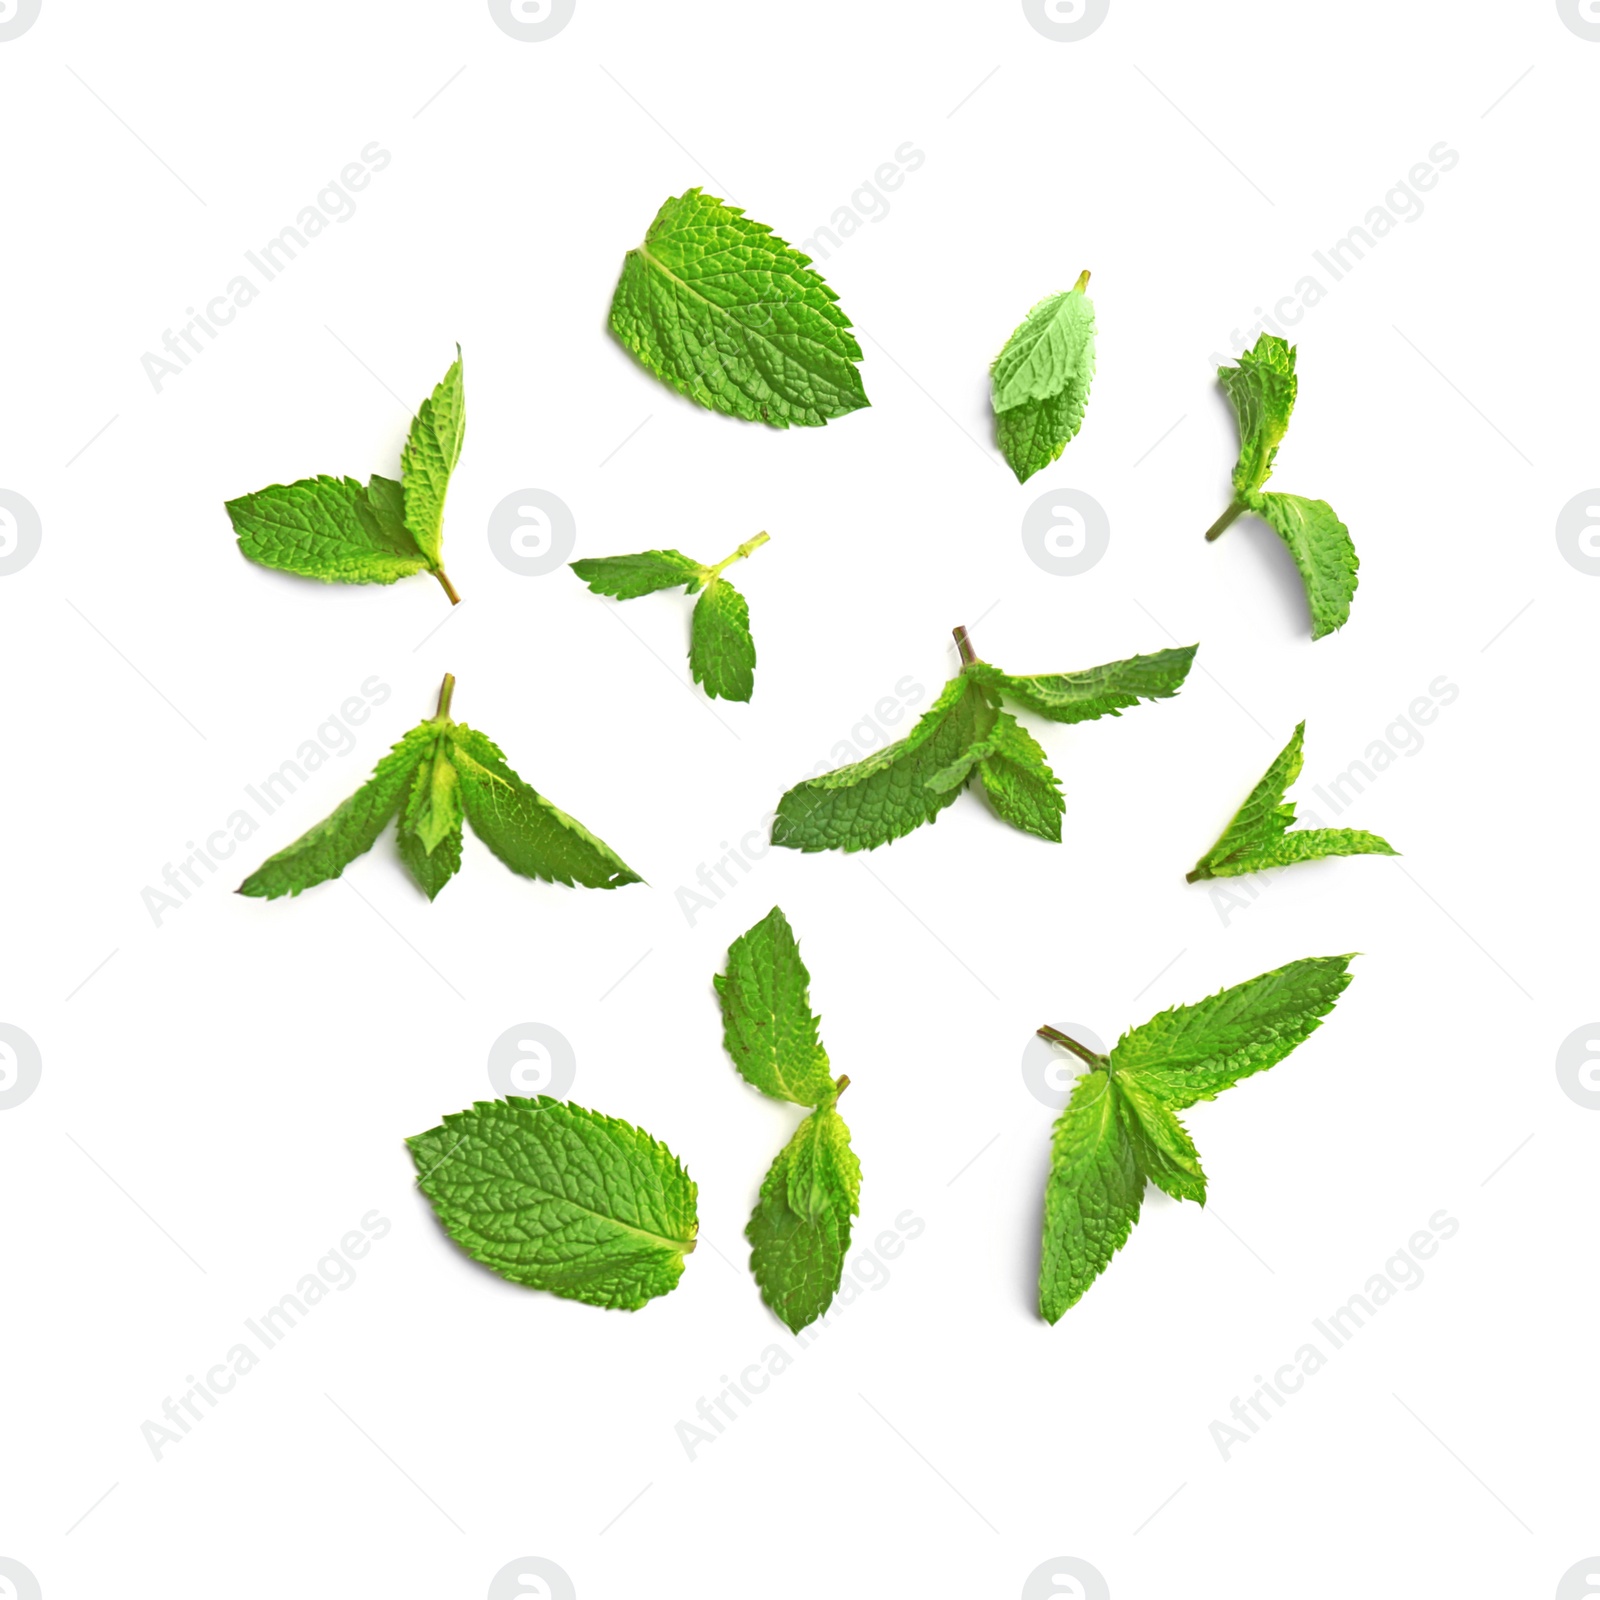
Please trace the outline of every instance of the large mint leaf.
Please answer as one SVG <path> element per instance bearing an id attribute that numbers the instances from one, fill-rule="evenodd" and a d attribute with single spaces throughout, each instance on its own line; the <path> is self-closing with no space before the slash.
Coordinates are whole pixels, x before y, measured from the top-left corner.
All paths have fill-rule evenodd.
<path id="1" fill-rule="evenodd" d="M 243 555 L 261 565 L 328 582 L 387 584 L 428 569 L 429 564 L 400 520 L 395 519 L 394 481 L 375 477 L 370 488 L 353 479 L 322 476 L 284 485 L 273 485 L 225 504 Z"/>
<path id="2" fill-rule="evenodd" d="M 741 419 L 777 426 L 815 426 L 868 404 L 856 364 L 863 355 L 835 295 L 803 255 L 737 208 L 695 189 L 663 203 L 642 244 L 627 254 L 611 307 L 610 326 L 623 345 L 662 382 L 701 405 Z"/>
<path id="3" fill-rule="evenodd" d="M 1359 561 L 1349 531 L 1327 502 L 1269 490 L 1253 496 L 1249 508 L 1265 519 L 1287 546 L 1302 577 L 1311 617 L 1313 639 L 1320 639 L 1348 622 L 1352 599 L 1358 584 Z"/>
<path id="4" fill-rule="evenodd" d="M 424 400 L 411 426 L 402 457 L 405 522 L 418 547 L 433 567 L 440 563 L 444 507 L 450 479 L 459 459 L 465 429 L 465 410 L 462 362 L 458 345 L 457 358 L 428 399 Z"/>
<path id="5" fill-rule="evenodd" d="M 421 1188 L 450 1236 L 468 1255 L 513 1282 L 593 1305 L 634 1310 L 675 1287 L 697 1238 L 697 1188 L 668 1147 L 627 1122 L 543 1096 L 481 1103 L 408 1140 Z"/>

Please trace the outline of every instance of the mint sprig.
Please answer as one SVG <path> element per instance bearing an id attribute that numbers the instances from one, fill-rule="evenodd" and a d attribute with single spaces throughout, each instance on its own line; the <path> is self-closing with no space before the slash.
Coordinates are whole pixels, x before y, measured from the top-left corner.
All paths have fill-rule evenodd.
<path id="1" fill-rule="evenodd" d="M 523 877 L 607 890 L 642 881 L 606 844 L 524 782 L 507 764 L 503 752 L 484 734 L 449 718 L 455 678 L 445 675 L 435 715 L 406 734 L 379 763 L 370 780 L 323 821 L 262 864 L 236 892 L 269 899 L 298 893 L 339 875 L 349 863 L 372 847 L 391 819 L 398 818 L 398 853 L 430 902 L 460 867 L 464 821 L 502 862 Z"/>
<path id="2" fill-rule="evenodd" d="M 1329 857 L 1365 854 L 1398 855 L 1386 840 L 1370 832 L 1350 829 L 1292 829 L 1296 806 L 1283 798 L 1302 771 L 1305 722 L 1301 722 L 1216 842 L 1185 877 L 1188 882 L 1239 875 Z"/>
<path id="3" fill-rule="evenodd" d="M 824 1314 L 840 1286 L 854 1218 L 859 1212 L 861 1170 L 835 1103 L 850 1081 L 844 1074 L 834 1080 L 809 999 L 809 977 L 791 927 L 781 909 L 777 907 L 733 943 L 728 952 L 727 971 L 712 978 L 722 1006 L 725 1046 L 744 1079 L 767 1096 L 812 1108 L 767 1171 L 746 1234 L 751 1246 L 751 1266 L 765 1302 L 794 1334 Z"/>
<path id="4" fill-rule="evenodd" d="M 1359 562 L 1348 530 L 1326 502 L 1289 494 L 1264 491 L 1297 398 L 1296 349 L 1281 338 L 1263 333 L 1252 350 L 1241 355 L 1237 366 L 1219 368 L 1219 379 L 1235 412 L 1241 445 L 1232 477 L 1234 500 L 1206 533 L 1206 541 L 1214 541 L 1247 510 L 1267 521 L 1289 549 L 1302 578 L 1311 615 L 1313 640 L 1344 626 L 1358 581 Z"/>
<path id="5" fill-rule="evenodd" d="M 772 829 L 773 843 L 807 851 L 873 849 L 936 819 L 970 783 L 977 782 L 995 815 L 1023 832 L 1057 843 L 1066 802 L 1041 746 L 1002 705 L 1006 699 L 1049 721 L 1073 723 L 1116 715 L 1140 701 L 1172 697 L 1185 680 L 1198 646 L 1171 649 L 1073 672 L 1027 676 L 1010 675 L 976 657 L 965 627 L 954 631 L 963 666 L 907 737 L 860 761 L 795 785 L 779 802 Z"/>
<path id="6" fill-rule="evenodd" d="M 696 1248 L 697 1188 L 669 1148 L 632 1124 L 546 1096 L 476 1103 L 471 1109 L 444 1117 L 439 1126 L 407 1140 L 421 1188 L 449 1235 L 468 1255 L 512 1282 L 599 1307 L 634 1310 L 677 1286 L 686 1255 Z"/>
<path id="7" fill-rule="evenodd" d="M 713 566 L 702 565 L 674 550 L 653 550 L 625 556 L 583 559 L 571 563 L 571 569 L 595 593 L 623 601 L 661 590 L 679 587 L 699 596 L 691 616 L 689 659 L 694 680 L 703 685 L 708 695 L 747 703 L 752 697 L 756 654 L 745 596 L 721 575 L 733 563 L 746 558 L 770 540 L 762 531 Z"/>
<path id="8" fill-rule="evenodd" d="M 433 574 L 454 605 L 460 598 L 442 565 L 442 523 L 447 488 L 461 451 L 465 424 L 462 362 L 458 345 L 457 358 L 414 418 L 403 450 L 400 481 L 376 475 L 364 487 L 357 479 L 323 476 L 274 485 L 225 503 L 243 555 L 258 564 L 327 582 L 388 584 L 422 571 Z"/>
<path id="9" fill-rule="evenodd" d="M 1175 1007 L 1124 1033 L 1108 1056 L 1097 1054 L 1054 1027 L 1040 1027 L 1038 1035 L 1069 1051 L 1087 1066 L 1054 1127 L 1045 1199 L 1039 1290 L 1040 1315 L 1052 1325 L 1080 1299 L 1126 1241 L 1139 1216 L 1147 1181 L 1174 1198 L 1205 1203 L 1207 1182 L 1192 1141 L 1176 1113 L 1278 1063 L 1314 1032 L 1348 984 L 1350 955 L 1300 959 L 1188 1006 Z"/>

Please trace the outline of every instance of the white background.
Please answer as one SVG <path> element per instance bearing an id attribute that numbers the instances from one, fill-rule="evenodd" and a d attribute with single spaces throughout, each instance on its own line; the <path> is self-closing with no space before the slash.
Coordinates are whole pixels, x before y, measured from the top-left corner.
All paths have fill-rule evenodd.
<path id="1" fill-rule="evenodd" d="M 1092 38 L 1055 43 L 1018 6 L 680 7 L 584 0 L 557 38 L 518 43 L 478 4 L 45 4 L 37 24 L 0 48 L 0 141 L 7 152 L 0 482 L 40 511 L 42 551 L 0 585 L 8 731 L 3 1010 L 43 1052 L 39 1090 L 0 1118 L 4 1291 L 0 1554 L 27 1566 L 46 1596 L 478 1595 L 517 1556 L 558 1562 L 581 1596 L 1017 1595 L 1041 1562 L 1073 1555 L 1128 1596 L 1546 1595 L 1594 1548 L 1594 1113 L 1560 1090 L 1556 1048 L 1600 1011 L 1580 906 L 1595 894 L 1592 630 L 1600 586 L 1557 551 L 1557 512 L 1596 479 L 1593 102 L 1600 57 L 1554 6 L 1115 2 Z M 1289 1062 L 1189 1117 L 1212 1182 L 1208 1211 L 1155 1197 L 1105 1278 L 1052 1330 L 1034 1314 L 1038 1220 L 1052 1114 L 1023 1084 L 1022 1050 L 1041 1021 L 1120 1028 L 1301 955 L 1364 951 L 1337 1013 Z M 700 1185 L 701 1244 L 675 1294 L 627 1315 L 512 1288 L 455 1252 L 416 1193 L 403 1138 L 490 1094 L 489 1045 L 528 1020 L 560 1029 L 577 1051 L 575 1101 L 635 1120 L 672 1145 Z M 1074 729 L 1034 723 L 1069 794 L 1059 848 L 1006 829 L 969 795 L 932 827 L 871 856 L 770 854 L 692 926 L 675 897 L 908 675 L 929 697 L 953 670 L 959 622 L 1009 671 L 1066 670 L 1198 638 L 1198 666 L 1180 698 Z M 655 385 L 604 328 L 616 271 L 664 198 L 701 183 L 798 243 L 909 141 L 926 160 L 821 266 L 862 337 L 870 407 L 819 430 L 770 431 L 707 414 Z M 860 1247 L 913 1211 L 924 1231 L 735 1424 L 691 1462 L 674 1427 L 770 1346 L 794 1351 L 746 1273 L 743 1222 L 794 1115 L 745 1089 L 723 1054 L 711 980 L 731 939 L 780 901 L 800 933 L 865 1176 Z M 610 895 L 519 881 L 469 838 L 462 874 L 429 906 L 384 841 L 337 882 L 272 905 L 228 893 L 243 874 L 334 806 L 432 702 L 450 669 L 458 711 L 650 881 Z M 1363 558 L 1350 625 L 1313 646 L 1297 578 L 1266 527 L 1246 520 L 1208 547 L 1236 444 L 1212 363 L 1442 141 L 1460 161 L 1295 328 L 1303 391 L 1274 485 L 1332 501 Z M 429 580 L 354 590 L 275 576 L 239 558 L 223 500 L 310 472 L 394 473 L 406 424 L 462 343 L 470 418 L 445 532 L 458 612 Z M 670 545 L 712 561 L 762 527 L 773 540 L 740 570 L 761 655 L 752 705 L 712 705 L 688 685 L 683 597 L 602 603 L 568 574 L 516 576 L 488 548 L 490 510 L 528 486 L 565 500 L 584 556 Z M 1339 820 L 1384 833 L 1405 855 L 1298 867 L 1229 917 L 1183 876 L 1302 717 L 1305 807 L 1442 675 L 1460 694 Z M 1083 431 L 1059 465 L 1019 487 L 992 450 L 985 368 L 1028 306 L 1090 267 L 1100 364 Z M 158 1463 L 140 1430 L 374 1208 L 393 1228 L 330 1297 Z M 373 140 L 393 159 L 331 227 L 158 394 L 140 362 Z M 373 675 L 390 699 L 228 865 L 157 926 L 140 897 Z M 1460 1231 L 1272 1421 L 1225 1462 L 1209 1430 L 1443 1208 Z M 1110 552 L 1081 577 L 1047 575 L 1023 551 L 1023 511 L 1068 486 L 1107 508 Z"/>

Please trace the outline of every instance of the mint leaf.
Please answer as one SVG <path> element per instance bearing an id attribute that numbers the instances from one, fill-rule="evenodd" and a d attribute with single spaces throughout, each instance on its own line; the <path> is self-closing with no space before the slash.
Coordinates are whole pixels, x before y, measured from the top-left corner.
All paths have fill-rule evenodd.
<path id="1" fill-rule="evenodd" d="M 748 606 L 742 594 L 725 579 L 712 578 L 700 596 L 692 612 L 690 661 L 692 677 L 703 685 L 708 695 L 746 703 L 752 698 L 756 652 L 749 626 Z"/>
<path id="2" fill-rule="evenodd" d="M 1172 1008 L 1123 1034 L 1110 1054 L 1111 1070 L 1121 1078 L 1132 1078 L 1175 1111 L 1212 1098 L 1246 1077 L 1277 1064 L 1315 1031 L 1350 981 L 1348 965 L 1353 955 L 1300 959 L 1191 1005 Z"/>
<path id="3" fill-rule="evenodd" d="M 388 584 L 419 572 L 432 572 L 454 604 L 460 599 L 442 565 L 441 538 L 445 491 L 459 455 L 464 427 L 464 397 L 459 346 L 457 360 L 415 417 L 402 456 L 402 481 L 375 475 L 365 487 L 356 479 L 322 476 L 271 486 L 225 503 L 242 554 L 258 564 L 327 582 Z"/>
<path id="4" fill-rule="evenodd" d="M 1040 1314 L 1052 1324 L 1079 1299 L 1125 1241 L 1138 1217 L 1147 1180 L 1175 1199 L 1205 1202 L 1207 1182 L 1192 1140 L 1175 1113 L 1279 1062 L 1318 1027 L 1349 981 L 1349 955 L 1299 960 L 1190 1006 L 1174 1008 L 1125 1033 L 1107 1058 L 1092 1051 L 1053 1027 L 1040 1027 L 1039 1035 L 1070 1051 L 1087 1065 L 1054 1129 L 1045 1200 L 1040 1279 Z"/>
<path id="5" fill-rule="evenodd" d="M 1093 307 L 1085 292 L 1090 273 L 1082 272 L 1074 288 L 1039 301 L 1011 336 L 991 369 L 991 397 L 1000 449 L 1021 483 L 1057 459 L 1080 428 L 1094 370 L 1095 321 Z"/>
<path id="6" fill-rule="evenodd" d="M 369 489 L 354 479 L 323 476 L 270 487 L 225 503 L 243 554 L 260 565 L 332 582 L 387 584 L 427 569 L 427 562 L 402 524 L 393 519 L 392 480 L 374 478 Z"/>
<path id="7" fill-rule="evenodd" d="M 1267 492 L 1254 495 L 1249 508 L 1269 523 L 1289 549 L 1304 582 L 1312 623 L 1312 639 L 1319 639 L 1343 626 L 1349 615 L 1352 598 L 1357 587 L 1359 562 L 1348 530 L 1325 501 L 1307 499 L 1291 494 Z"/>
<path id="8" fill-rule="evenodd" d="M 799 953 L 798 943 L 783 910 L 775 906 L 765 918 L 734 941 L 728 952 L 726 973 L 712 979 L 722 1007 L 725 1047 L 745 1079 L 768 1096 L 807 1106 L 817 1106 L 835 1093 L 827 1054 L 818 1037 L 819 1023 L 809 1004 L 809 973 Z"/>
<path id="9" fill-rule="evenodd" d="M 955 631 L 964 666 L 909 735 L 866 759 L 796 785 L 779 802 L 772 830 L 773 843 L 809 851 L 836 848 L 853 851 L 887 844 L 937 817 L 976 776 L 996 814 L 1014 827 L 1058 843 L 1064 802 L 1041 747 L 1001 704 L 1006 697 L 1054 721 L 1073 722 L 1115 714 L 1141 700 L 1171 697 L 1185 679 L 1197 647 L 1165 651 L 1074 673 L 1015 678 L 974 657 L 964 628 Z"/>
<path id="10" fill-rule="evenodd" d="M 1297 395 L 1296 350 L 1281 338 L 1263 333 L 1252 351 L 1242 354 L 1236 367 L 1219 368 L 1219 379 L 1235 412 L 1241 447 L 1232 475 L 1234 500 L 1206 533 L 1211 542 L 1247 510 L 1267 521 L 1287 546 L 1302 576 L 1311 617 L 1313 639 L 1319 639 L 1345 625 L 1357 584 L 1359 562 L 1348 530 L 1326 502 L 1263 490 L 1288 427 Z"/>
<path id="11" fill-rule="evenodd" d="M 634 1310 L 675 1287 L 697 1236 L 697 1188 L 668 1147 L 625 1121 L 544 1096 L 476 1103 L 470 1110 L 446 1116 L 439 1126 L 407 1140 L 423 1191 L 449 1235 L 468 1255 L 515 1283 L 593 1305 Z"/>
<path id="12" fill-rule="evenodd" d="M 1052 1134 L 1050 1170 L 1046 1185 L 1038 1304 L 1042 1318 L 1052 1325 L 1079 1300 L 1125 1242 L 1139 1217 L 1146 1179 L 1135 1158 L 1123 1118 L 1117 1113 L 1118 1093 L 1108 1073 L 1092 1071 L 1079 1078 Z"/>
<path id="13" fill-rule="evenodd" d="M 655 550 L 617 557 L 589 558 L 571 563 L 573 572 L 587 583 L 592 592 L 625 600 L 675 586 L 700 595 L 691 617 L 689 656 L 692 676 L 711 696 L 747 703 L 752 697 L 756 655 L 746 599 L 720 574 L 770 541 L 768 533 L 760 532 L 714 566 L 704 566 L 673 550 Z"/>
<path id="14" fill-rule="evenodd" d="M 663 203 L 642 244 L 627 254 L 610 310 L 611 331 L 644 367 L 672 389 L 703 406 L 734 417 L 778 427 L 816 426 L 868 404 L 856 364 L 863 356 L 835 294 L 810 266 L 810 260 L 737 208 L 694 188 Z"/>
<path id="15" fill-rule="evenodd" d="M 345 866 L 371 848 L 396 813 L 432 743 L 432 731 L 425 725 L 412 730 L 380 760 L 371 778 L 329 816 L 263 864 L 240 885 L 238 894 L 271 899 L 295 894 L 341 874 Z"/>
<path id="16" fill-rule="evenodd" d="M 462 362 L 458 345 L 457 358 L 430 397 L 424 401 L 414 419 L 401 457 L 406 527 L 430 565 L 437 567 L 440 561 L 444 507 L 449 481 L 459 459 L 465 425 L 465 410 Z"/>
<path id="17" fill-rule="evenodd" d="M 371 847 L 397 812 L 399 856 L 431 901 L 460 867 L 463 818 L 500 860 L 525 877 L 608 889 L 642 881 L 608 846 L 529 787 L 508 766 L 500 749 L 486 736 L 448 717 L 455 679 L 445 675 L 435 716 L 411 731 L 378 765 L 372 779 L 329 817 L 267 861 L 239 887 L 242 894 L 266 898 L 293 895 L 339 874 L 348 863 Z"/>
<path id="18" fill-rule="evenodd" d="M 1199 645 L 1165 650 L 1071 673 L 1016 677 L 982 663 L 974 663 L 973 672 L 1008 698 L 1015 699 L 1027 709 L 1056 722 L 1072 723 L 1116 715 L 1141 701 L 1172 697 L 1184 683 Z"/>
<path id="19" fill-rule="evenodd" d="M 962 675 L 952 680 L 907 737 L 862 760 L 796 785 L 779 800 L 771 835 L 774 844 L 810 851 L 836 848 L 848 851 L 878 848 L 933 820 L 959 796 L 966 778 L 944 789 L 931 782 L 989 732 L 994 709 L 974 681 Z"/>
<path id="20" fill-rule="evenodd" d="M 851 1238 L 852 1218 L 859 1213 L 860 1167 L 849 1141 L 849 1130 L 830 1101 L 806 1117 L 767 1172 L 745 1235 L 751 1247 L 751 1267 L 765 1302 L 795 1335 L 826 1312 L 839 1288 Z"/>
<path id="21" fill-rule="evenodd" d="M 583 580 L 594 593 L 623 600 L 674 587 L 698 588 L 703 567 L 675 550 L 653 550 L 631 555 L 603 558 L 587 558 L 570 563 L 571 570 Z"/>
<path id="22" fill-rule="evenodd" d="M 1295 819 L 1295 807 L 1283 798 L 1302 770 L 1303 720 L 1214 845 L 1187 875 L 1187 881 L 1239 875 L 1307 860 L 1358 854 L 1398 854 L 1385 840 L 1366 831 L 1345 829 L 1316 829 L 1287 832 Z"/>

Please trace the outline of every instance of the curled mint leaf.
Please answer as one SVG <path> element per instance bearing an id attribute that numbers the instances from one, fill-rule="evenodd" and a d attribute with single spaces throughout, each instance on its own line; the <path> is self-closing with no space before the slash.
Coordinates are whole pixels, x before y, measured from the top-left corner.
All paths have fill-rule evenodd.
<path id="1" fill-rule="evenodd" d="M 1086 291 L 1090 273 L 1083 271 L 1073 288 L 1040 301 L 1012 334 L 991 368 L 991 398 L 999 447 L 1020 483 L 1058 459 L 1081 426 L 1095 366 L 1095 313 Z"/>

